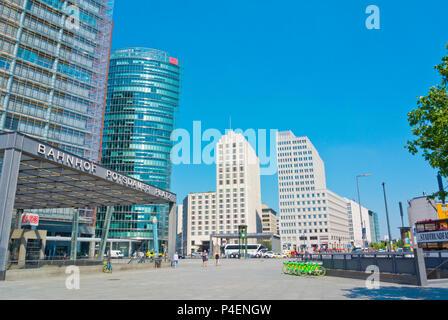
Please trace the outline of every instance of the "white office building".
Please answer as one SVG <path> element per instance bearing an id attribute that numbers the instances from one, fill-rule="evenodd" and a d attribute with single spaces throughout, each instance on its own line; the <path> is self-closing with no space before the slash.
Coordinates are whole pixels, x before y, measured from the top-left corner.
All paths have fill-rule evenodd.
<path id="1" fill-rule="evenodd" d="M 325 166 L 316 149 L 307 137 L 297 137 L 290 131 L 277 133 L 278 187 L 279 191 L 279 220 L 280 234 L 283 248 L 287 249 L 308 250 L 329 248 L 334 249 L 346 249 L 350 241 L 349 223 L 346 200 L 326 188 Z"/>
<path id="2" fill-rule="evenodd" d="M 262 212 L 261 193 L 259 160 L 255 151 L 242 134 L 238 134 L 230 130 L 226 135 L 222 136 L 216 147 L 217 152 L 216 163 L 217 191 L 219 215 L 225 215 L 226 219 L 224 219 L 226 232 L 237 233 L 238 225 L 247 225 L 247 233 L 254 233 L 261 232 L 261 218 Z"/>
<path id="3" fill-rule="evenodd" d="M 347 209 L 349 217 L 350 238 L 352 242 L 355 247 L 365 247 L 362 236 L 362 229 L 365 228 L 366 235 L 366 239 L 367 243 L 374 242 L 372 238 L 372 232 L 370 224 L 369 210 L 361 205 L 361 211 L 358 203 L 353 200 L 345 199 L 347 203 Z"/>
<path id="4" fill-rule="evenodd" d="M 187 254 L 201 250 L 202 245 L 207 245 L 210 237 L 210 233 L 215 233 L 219 230 L 222 230 L 218 226 L 222 220 L 220 220 L 216 210 L 216 192 L 206 192 L 204 193 L 191 193 L 184 199 L 182 207 L 183 212 L 182 225 L 182 247 L 181 251 Z"/>
<path id="5" fill-rule="evenodd" d="M 261 221 L 262 211 L 260 177 L 259 161 L 255 151 L 242 134 L 231 131 L 222 136 L 216 146 L 216 192 L 189 194 L 185 199 L 183 205 L 183 228 L 185 236 L 186 253 L 209 247 L 211 234 L 237 234 L 239 225 L 247 225 L 247 233 L 261 233 Z"/>

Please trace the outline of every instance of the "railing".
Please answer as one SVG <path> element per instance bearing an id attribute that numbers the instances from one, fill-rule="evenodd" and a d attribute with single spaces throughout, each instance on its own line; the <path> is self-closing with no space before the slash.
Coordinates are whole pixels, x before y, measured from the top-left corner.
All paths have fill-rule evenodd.
<path id="1" fill-rule="evenodd" d="M 317 254 L 299 255 L 297 259 L 304 261 L 321 261 L 324 267 L 328 269 L 357 271 L 364 272 L 369 266 L 373 265 L 378 267 L 380 272 L 399 274 L 404 274 L 417 275 L 417 263 L 413 253 L 389 253 L 391 252 L 379 253 L 325 253 Z"/>

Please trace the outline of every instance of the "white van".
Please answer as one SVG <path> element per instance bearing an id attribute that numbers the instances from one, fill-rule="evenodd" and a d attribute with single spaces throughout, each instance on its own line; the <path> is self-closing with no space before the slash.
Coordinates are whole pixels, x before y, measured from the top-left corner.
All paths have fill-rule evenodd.
<path id="1" fill-rule="evenodd" d="M 124 258 L 124 254 L 120 251 L 122 250 L 111 250 L 111 258 Z M 106 253 L 105 256 L 106 258 L 108 255 L 108 253 Z"/>

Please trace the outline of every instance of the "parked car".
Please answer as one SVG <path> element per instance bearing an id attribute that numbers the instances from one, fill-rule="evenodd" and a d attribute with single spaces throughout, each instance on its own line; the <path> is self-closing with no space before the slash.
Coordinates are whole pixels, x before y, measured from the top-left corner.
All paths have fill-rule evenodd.
<path id="1" fill-rule="evenodd" d="M 272 251 L 268 251 L 264 254 L 264 258 L 275 258 L 275 253 Z"/>
<path id="2" fill-rule="evenodd" d="M 194 258 L 199 257 L 202 257 L 202 254 L 199 252 L 194 252 L 190 255 Z"/>
<path id="3" fill-rule="evenodd" d="M 260 258 L 264 257 L 267 251 L 266 249 L 262 249 L 258 251 L 254 256 L 256 258 Z"/>
<path id="4" fill-rule="evenodd" d="M 359 247 L 355 247 L 352 251 L 351 253 L 356 253 L 354 254 L 363 253 L 363 249 Z"/>

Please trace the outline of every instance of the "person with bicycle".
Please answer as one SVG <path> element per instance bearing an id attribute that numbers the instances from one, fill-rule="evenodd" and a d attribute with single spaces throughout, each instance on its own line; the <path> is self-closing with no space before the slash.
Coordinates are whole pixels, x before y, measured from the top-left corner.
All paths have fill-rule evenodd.
<path id="1" fill-rule="evenodd" d="M 104 265 L 103 270 L 104 273 L 112 273 L 112 269 L 111 260 L 110 254 L 106 261 L 103 262 Z"/>

